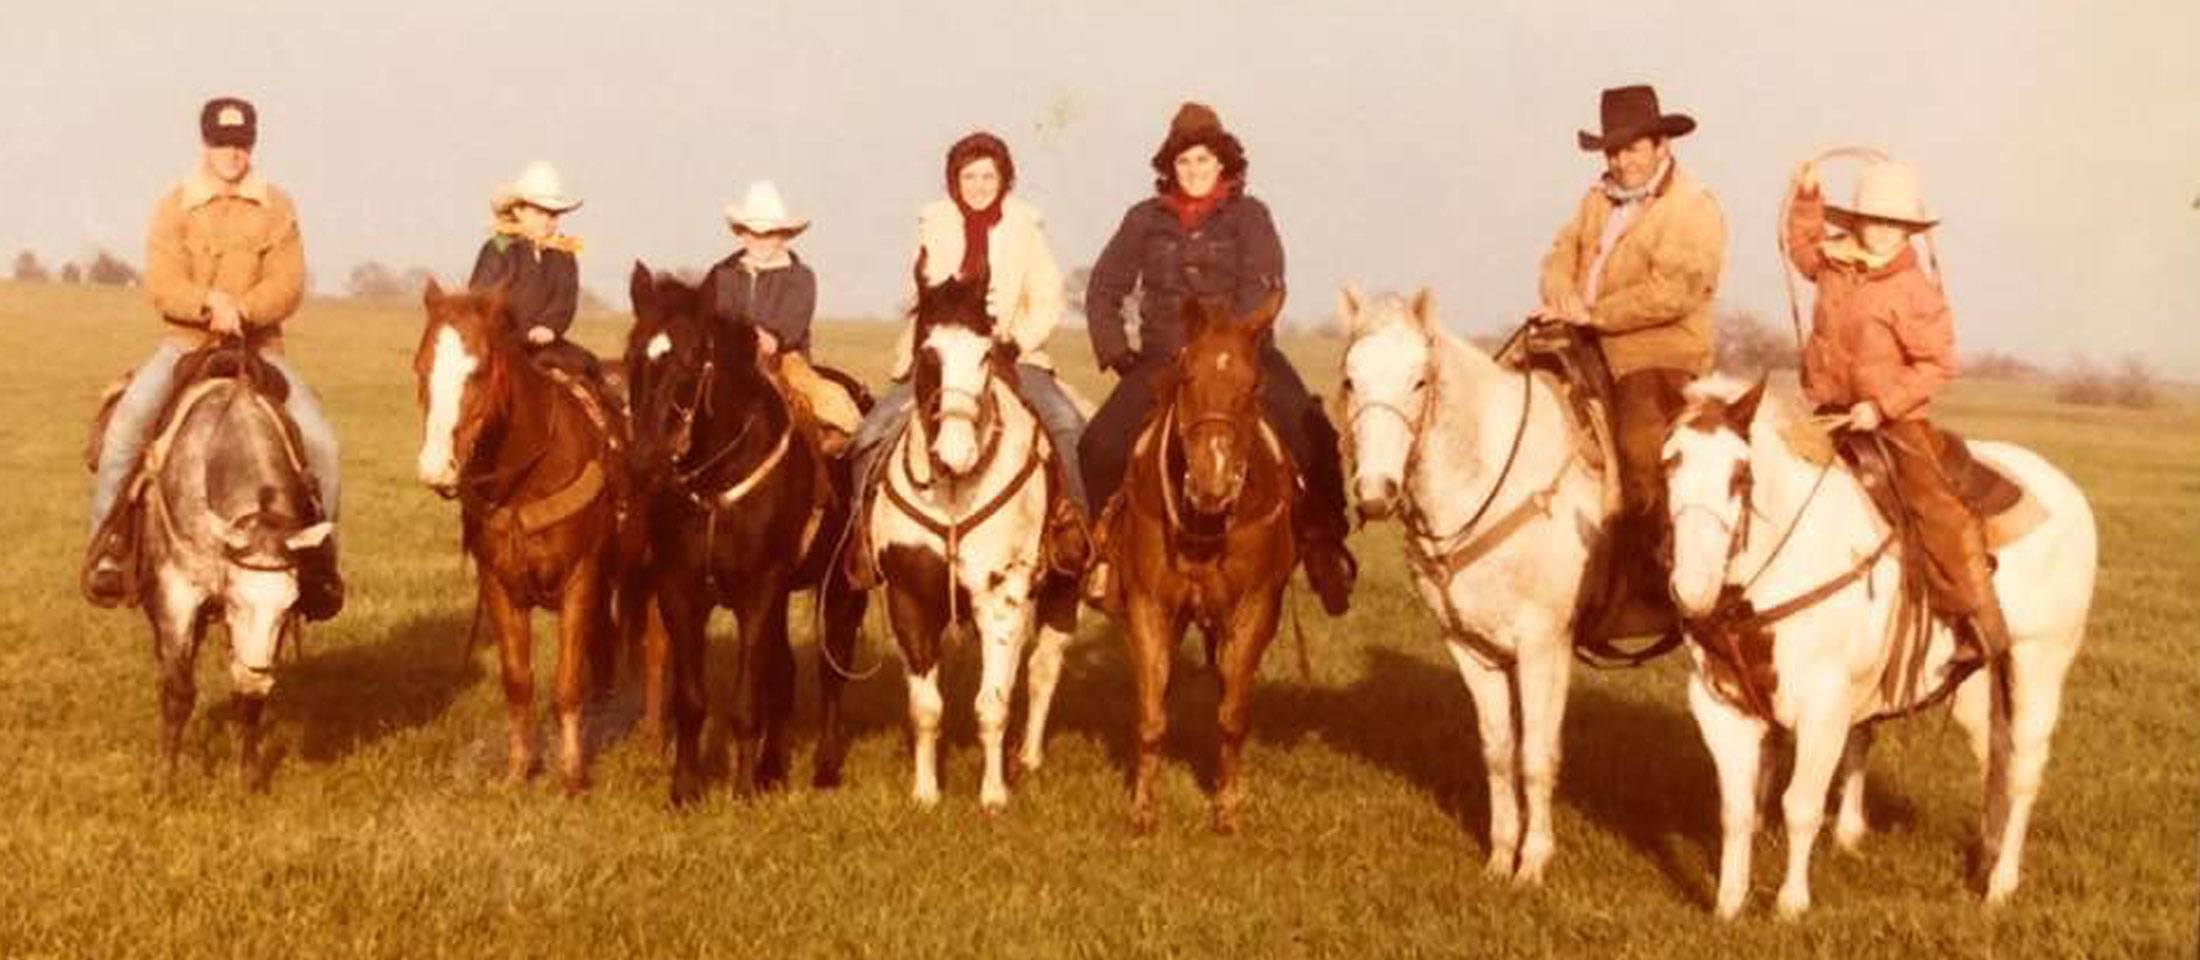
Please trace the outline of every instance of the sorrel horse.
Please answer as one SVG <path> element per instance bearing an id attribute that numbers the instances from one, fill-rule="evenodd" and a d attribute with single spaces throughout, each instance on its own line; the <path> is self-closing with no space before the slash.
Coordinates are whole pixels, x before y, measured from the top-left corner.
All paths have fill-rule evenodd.
<path id="1" fill-rule="evenodd" d="M 1952 691 L 1955 717 L 1968 733 L 1982 770 L 1981 864 L 1987 904 L 2003 902 L 2017 887 L 2023 843 L 2059 712 L 2063 683 L 2083 643 L 2099 553 L 2094 517 L 2084 495 L 2069 478 L 2032 452 L 2007 443 L 1970 443 L 1974 456 L 2023 488 L 2033 521 L 1988 522 L 1998 564 L 1995 576 L 2012 640 L 2008 652 L 1974 673 L 1955 662 L 1960 641 L 1948 623 L 1930 619 L 1921 634 L 1907 631 L 1901 581 L 1905 550 L 1855 474 L 1830 456 L 1815 464 L 1790 445 L 1800 426 L 1781 404 L 1765 402 L 1765 389 L 1712 379 L 1690 387 L 1690 405 L 1665 446 L 1673 530 L 1672 592 L 1688 623 L 1695 669 L 1689 682 L 1688 702 L 1717 769 L 1723 835 L 1715 909 L 1722 918 L 1737 915 L 1746 899 L 1763 741 L 1774 726 L 1794 731 L 1795 760 L 1783 801 L 1788 863 L 1776 906 L 1790 918 L 1809 908 L 1809 860 L 1836 776 L 1842 785 L 1835 840 L 1852 849 L 1866 831 L 1862 802 L 1863 761 L 1871 722 L 1913 711 Z M 1899 682 L 1902 669 L 1925 682 Z"/>
<path id="2" fill-rule="evenodd" d="M 926 289 L 920 267 L 914 323 L 913 414 L 910 425 L 880 458 L 867 522 L 904 661 L 914 742 L 913 797 L 927 807 L 939 801 L 936 754 L 941 714 L 940 669 L 946 632 L 962 625 L 976 632 L 984 664 L 974 706 L 986 765 L 979 800 L 987 812 L 1003 809 L 1009 799 L 1003 754 L 1010 702 L 1026 639 L 1039 627 L 1028 679 L 1027 715 L 1020 764 L 1034 771 L 1042 761 L 1044 731 L 1065 648 L 1074 634 L 1078 578 L 1053 569 L 1046 540 L 1050 501 L 1061 496 L 1048 436 L 1036 414 L 1015 392 L 1015 347 L 995 339 L 985 303 L 986 278 L 956 279 Z"/>
<path id="3" fill-rule="evenodd" d="M 846 746 L 841 710 L 842 692 L 868 599 L 843 578 L 830 556 L 843 539 L 851 513 L 848 466 L 823 454 L 815 432 L 802 423 L 759 367 L 757 329 L 743 318 L 716 317 L 714 279 L 697 290 L 637 263 L 629 280 L 636 319 L 625 348 L 634 423 L 634 474 L 643 495 L 649 546 L 646 579 L 663 618 L 669 643 L 675 749 L 672 801 L 680 805 L 700 798 L 701 730 L 708 703 L 706 630 L 709 614 L 720 605 L 734 610 L 740 630 L 739 667 L 730 713 L 735 759 L 731 786 L 736 793 L 777 785 L 788 775 L 787 728 L 795 697 L 795 671 L 787 624 L 789 593 L 812 589 L 823 617 L 819 644 L 822 727 L 812 779 L 817 787 L 839 784 Z M 651 655 L 653 673 L 663 669 L 661 655 Z"/>
<path id="4" fill-rule="evenodd" d="M 523 781 L 537 769 L 529 611 L 544 607 L 558 613 L 560 638 L 554 698 L 559 721 L 561 788 L 571 795 L 588 785 L 582 739 L 583 704 L 599 671 L 609 671 L 615 636 L 610 613 L 620 547 L 619 515 L 627 484 L 617 427 L 596 410 L 581 387 L 533 365 L 508 327 L 503 290 L 447 295 L 432 281 L 425 291 L 426 323 L 413 361 L 425 420 L 417 474 L 437 494 L 460 501 L 464 547 L 477 563 L 478 603 L 499 645 L 510 730 L 507 781 Z"/>
<path id="5" fill-rule="evenodd" d="M 1428 293 L 1369 301 L 1347 287 L 1339 303 L 1350 340 L 1343 360 L 1360 513 L 1364 519 L 1399 518 L 1416 588 L 1437 621 L 1476 710 L 1490 803 L 1488 874 L 1531 885 L 1540 881 L 1555 850 L 1552 807 L 1584 569 L 1590 564 L 1590 536 L 1606 521 L 1605 477 L 1578 455 L 1566 403 L 1546 377 L 1503 368 L 1480 350 L 1443 329 Z"/>
<path id="6" fill-rule="evenodd" d="M 1158 823 L 1153 788 L 1168 724 L 1165 702 L 1173 653 L 1187 625 L 1198 624 L 1222 685 L 1218 714 L 1220 747 L 1211 825 L 1217 833 L 1232 834 L 1241 827 L 1242 753 L 1251 722 L 1251 696 L 1260 660 L 1274 634 L 1296 555 L 1291 516 L 1297 470 L 1284 445 L 1267 424 L 1261 406 L 1261 344 L 1281 310 L 1281 293 L 1269 295 L 1250 315 L 1234 315 L 1223 301 L 1188 300 L 1183 313 L 1189 339 L 1173 367 L 1164 368 L 1155 412 L 1138 436 L 1118 504 L 1111 507 L 1103 539 L 1106 558 L 1115 572 L 1109 605 L 1123 609 L 1138 688 L 1138 757 L 1132 797 L 1132 828 L 1146 834 Z"/>

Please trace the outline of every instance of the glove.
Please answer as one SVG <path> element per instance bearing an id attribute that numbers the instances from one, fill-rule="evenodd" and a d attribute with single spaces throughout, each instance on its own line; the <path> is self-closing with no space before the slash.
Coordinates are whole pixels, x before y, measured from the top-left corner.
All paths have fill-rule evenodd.
<path id="1" fill-rule="evenodd" d="M 1878 429 L 1884 422 L 1881 412 L 1877 406 L 1869 400 L 1855 404 L 1850 411 L 1850 429 L 1862 432 L 1867 432 Z"/>

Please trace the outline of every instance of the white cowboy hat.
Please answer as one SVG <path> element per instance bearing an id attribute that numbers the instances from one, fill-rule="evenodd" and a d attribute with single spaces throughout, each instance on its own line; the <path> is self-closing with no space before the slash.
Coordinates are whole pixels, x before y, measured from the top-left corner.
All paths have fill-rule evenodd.
<path id="1" fill-rule="evenodd" d="M 1826 210 L 1828 219 L 1845 228 L 1852 228 L 1859 220 L 1875 220 L 1894 224 L 1915 230 L 1929 229 L 1939 222 L 1923 207 L 1915 174 L 1907 165 L 1889 161 L 1874 164 L 1864 169 L 1857 182 L 1854 203 L 1847 207 L 1828 204 Z"/>
<path id="2" fill-rule="evenodd" d="M 501 213 L 522 202 L 560 215 L 582 206 L 582 200 L 568 196 L 562 178 L 556 168 L 546 161 L 535 161 L 528 164 L 514 181 L 500 189 L 492 203 L 494 210 Z"/>
<path id="3" fill-rule="evenodd" d="M 807 228 L 810 222 L 807 217 L 792 217 L 776 185 L 771 180 L 752 182 L 740 204 L 728 203 L 723 210 L 729 227 L 757 234 L 776 232 L 798 233 Z"/>

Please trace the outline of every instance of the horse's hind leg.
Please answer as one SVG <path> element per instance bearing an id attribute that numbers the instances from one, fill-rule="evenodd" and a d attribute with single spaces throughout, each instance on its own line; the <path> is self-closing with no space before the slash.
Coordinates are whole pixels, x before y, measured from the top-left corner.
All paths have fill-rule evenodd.
<path id="1" fill-rule="evenodd" d="M 532 712 L 533 686 L 531 655 L 531 627 L 526 609 L 516 606 L 494 574 L 485 569 L 480 572 L 479 591 L 482 608 L 489 619 L 499 647 L 502 678 L 507 710 L 509 739 L 506 783 L 513 784 L 524 782 L 536 769 L 536 734 Z"/>
<path id="2" fill-rule="evenodd" d="M 2011 697 L 2009 734 L 1997 762 L 1990 729 L 1992 679 L 1985 670 L 1973 675 L 1958 692 L 1955 713 L 1972 737 L 1974 752 L 1980 757 L 1984 787 L 1980 868 L 1986 871 L 1984 896 L 1989 906 L 2004 903 L 2019 885 L 2022 853 L 2030 818 L 2049 758 L 2051 737 L 2059 716 L 2063 685 L 2077 644 L 2058 645 L 2035 641 L 2014 646 L 2009 656 Z M 1998 761 L 2002 776 L 1992 776 Z"/>
<path id="3" fill-rule="evenodd" d="M 820 703 L 820 736 L 814 760 L 813 788 L 834 788 L 841 784 L 847 747 L 844 714 L 844 691 L 849 678 L 844 672 L 854 670 L 854 658 L 869 597 L 840 581 L 835 571 L 827 571 L 814 597 L 824 605 L 822 636 L 817 638 Z"/>
<path id="4" fill-rule="evenodd" d="M 1048 577 L 1038 599 L 1036 643 L 1025 667 L 1027 696 L 1025 729 L 1018 763 L 1026 773 L 1038 770 L 1043 762 L 1045 732 L 1066 649 L 1074 637 L 1079 599 L 1077 582 L 1069 577 Z"/>
<path id="5" fill-rule="evenodd" d="M 1490 878 L 1507 878 L 1514 874 L 1521 830 L 1521 803 L 1516 776 L 1517 747 L 1513 705 L 1514 692 L 1511 678 L 1506 668 L 1485 663 L 1464 639 L 1451 639 L 1446 646 L 1468 690 L 1477 717 L 1479 737 L 1489 798 L 1489 853 L 1484 872 Z"/>

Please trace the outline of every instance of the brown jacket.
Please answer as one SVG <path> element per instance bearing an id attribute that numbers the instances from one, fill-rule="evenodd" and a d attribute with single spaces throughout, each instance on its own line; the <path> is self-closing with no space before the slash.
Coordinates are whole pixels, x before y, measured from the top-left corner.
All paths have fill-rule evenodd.
<path id="1" fill-rule="evenodd" d="M 1589 316 L 1614 377 L 1645 369 L 1664 368 L 1703 374 L 1713 363 L 1712 307 L 1724 258 L 1725 226 L 1721 209 L 1707 189 L 1676 162 L 1662 185 L 1617 240 L 1603 262 L 1598 299 Z M 1604 226 L 1615 205 L 1599 188 L 1592 188 L 1583 198 L 1575 215 L 1561 228 L 1542 263 L 1540 292 L 1545 303 L 1554 302 L 1562 291 L 1584 294 Z"/>
<path id="2" fill-rule="evenodd" d="M 1799 271 L 1818 285 L 1812 331 L 1802 356 L 1807 393 L 1816 405 L 1845 407 L 1871 400 L 1888 419 L 1925 419 L 1932 397 L 1957 370 L 1952 316 L 1938 284 L 1921 269 L 1914 248 L 1906 248 L 1884 266 L 1870 267 L 1825 241 L 1823 199 L 1816 190 L 1797 196 L 1784 227 L 1790 256 Z"/>
<path id="3" fill-rule="evenodd" d="M 279 325 L 296 311 L 304 295 L 305 263 L 295 209 L 289 197 L 254 173 L 234 187 L 227 186 L 202 169 L 185 178 L 158 204 L 149 233 L 144 280 L 154 307 L 167 323 L 177 343 L 189 349 L 208 342 L 206 300 L 209 290 L 220 289 L 235 299 L 255 340 L 272 347 L 280 344 Z"/>

